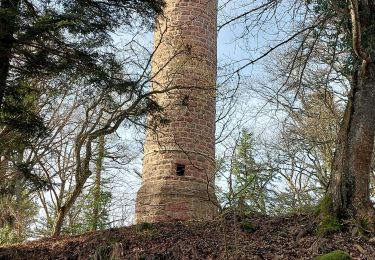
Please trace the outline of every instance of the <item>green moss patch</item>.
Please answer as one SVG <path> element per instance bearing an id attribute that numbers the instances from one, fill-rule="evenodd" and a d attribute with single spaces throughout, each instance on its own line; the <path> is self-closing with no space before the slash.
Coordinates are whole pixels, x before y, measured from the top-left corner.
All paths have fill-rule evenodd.
<path id="1" fill-rule="evenodd" d="M 242 231 L 249 233 L 251 233 L 255 232 L 256 228 L 254 226 L 251 221 L 247 220 L 245 220 L 241 222 L 241 227 Z"/>
<path id="2" fill-rule="evenodd" d="M 341 250 L 335 250 L 331 252 L 317 257 L 316 256 L 315 260 L 350 260 L 352 259 L 350 255 L 345 252 Z"/>
<path id="3" fill-rule="evenodd" d="M 317 232 L 316 232 L 318 236 L 324 236 L 332 234 L 336 232 L 340 231 L 341 227 L 336 217 L 332 216 L 325 216 L 320 223 L 317 228 Z"/>
<path id="4" fill-rule="evenodd" d="M 153 230 L 154 227 L 152 223 L 144 222 L 140 223 L 138 226 L 138 230 L 141 231 Z"/>
<path id="5" fill-rule="evenodd" d="M 321 221 L 318 226 L 316 232 L 318 236 L 324 236 L 340 231 L 341 227 L 341 226 L 337 218 L 332 212 L 332 199 L 328 196 L 326 196 L 321 202 L 318 209 L 318 213 L 321 219 Z"/>

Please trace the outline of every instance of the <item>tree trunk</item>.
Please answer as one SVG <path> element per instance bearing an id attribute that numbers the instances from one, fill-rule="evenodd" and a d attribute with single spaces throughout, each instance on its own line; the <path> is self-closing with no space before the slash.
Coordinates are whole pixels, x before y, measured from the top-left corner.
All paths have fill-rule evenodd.
<path id="1" fill-rule="evenodd" d="M 103 167 L 103 163 L 105 152 L 105 136 L 103 135 L 99 137 L 98 150 L 98 157 L 96 163 L 96 167 L 94 187 L 94 191 L 93 197 L 94 195 L 93 209 L 92 230 L 95 231 L 98 229 L 99 223 L 100 204 L 101 190 L 101 175 Z"/>
<path id="2" fill-rule="evenodd" d="M 79 196 L 81 194 L 87 179 L 90 175 L 90 173 L 85 173 L 87 174 L 81 174 L 83 175 L 82 179 L 78 180 L 76 185 L 73 191 L 67 199 L 65 203 L 61 206 L 57 208 L 56 215 L 53 225 L 51 235 L 55 237 L 60 235 L 63 225 L 63 224 L 66 214 L 71 208 Z"/>
<path id="3" fill-rule="evenodd" d="M 12 49 L 14 42 L 15 42 L 14 35 L 16 19 L 18 11 L 19 0 L 0 0 L 0 10 L 2 11 L 2 15 L 0 17 L 0 109 L 3 105 L 6 88 L 6 83 L 8 75 Z"/>
<path id="4" fill-rule="evenodd" d="M 356 66 L 358 67 L 353 78 L 351 95 L 349 98 L 339 134 L 333 165 L 330 183 L 328 190 L 328 194 L 332 201 L 332 208 L 335 215 L 340 218 L 352 218 L 369 223 L 369 228 L 374 229 L 374 222 L 375 212 L 370 197 L 369 187 L 371 168 L 371 160 L 373 156 L 375 125 L 375 70 L 374 66 L 371 62 L 364 67 Z"/>
<path id="5" fill-rule="evenodd" d="M 92 157 L 92 149 L 91 144 L 95 137 L 88 137 L 84 135 L 77 137 L 78 143 L 75 149 L 76 149 L 76 184 L 72 192 L 71 192 L 64 205 L 58 207 L 56 211 L 56 215 L 52 229 L 51 235 L 55 237 L 60 235 L 66 213 L 69 211 L 76 201 L 81 194 L 84 187 L 84 185 L 91 174 L 89 167 L 89 163 Z M 84 158 L 82 161 L 80 152 L 86 138 L 88 139 L 85 144 L 86 148 L 86 153 Z"/>

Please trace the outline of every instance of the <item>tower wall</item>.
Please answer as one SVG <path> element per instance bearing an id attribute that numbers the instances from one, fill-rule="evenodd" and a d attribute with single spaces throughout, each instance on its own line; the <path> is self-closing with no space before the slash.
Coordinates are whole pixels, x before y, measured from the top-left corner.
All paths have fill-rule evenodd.
<path id="1" fill-rule="evenodd" d="M 148 120 L 150 128 L 147 133 L 144 151 L 142 185 L 137 195 L 136 210 L 136 222 L 151 222 L 185 220 L 203 220 L 212 219 L 217 213 L 217 203 L 214 190 L 215 154 L 215 112 L 216 56 L 216 30 L 217 0 L 167 0 L 163 18 L 159 17 L 154 37 L 154 54 L 152 62 L 153 90 L 161 93 L 154 94 L 154 98 L 160 106 L 164 108 L 162 114 L 150 115 Z"/>

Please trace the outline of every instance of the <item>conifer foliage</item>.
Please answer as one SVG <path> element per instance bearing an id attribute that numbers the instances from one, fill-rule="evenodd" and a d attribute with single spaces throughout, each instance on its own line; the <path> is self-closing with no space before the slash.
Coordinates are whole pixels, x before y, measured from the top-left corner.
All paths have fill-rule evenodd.
<path id="1" fill-rule="evenodd" d="M 40 164 L 46 153 L 39 150 L 41 144 L 50 154 L 59 154 L 56 149 L 52 151 L 50 140 L 56 139 L 56 133 L 66 126 L 65 132 L 70 130 L 66 120 L 60 127 L 53 129 L 52 117 L 60 118 L 63 114 L 56 113 L 58 104 L 70 104 L 72 110 L 82 104 L 86 104 L 87 122 L 82 122 L 82 130 L 75 143 L 70 142 L 68 148 L 74 147 L 78 160 L 86 156 L 85 163 L 77 162 L 75 176 L 76 190 L 68 204 L 56 207 L 63 211 L 59 227 L 60 231 L 63 217 L 76 200 L 90 174 L 89 163 L 92 159 L 91 146 L 98 137 L 114 132 L 128 116 L 140 117 L 156 106 L 147 97 L 147 85 L 136 77 L 132 77 L 128 67 L 124 66 L 124 62 L 117 54 L 113 34 L 119 31 L 128 31 L 136 26 L 151 29 L 155 16 L 161 13 L 164 4 L 164 0 L 80 0 L 76 1 L 68 0 L 0 0 L 0 181 L 0 229 L 22 225 L 13 218 L 9 221 L 4 216 L 12 213 L 13 202 L 28 205 L 27 210 L 33 209 L 35 192 L 42 188 L 51 189 L 57 185 L 54 180 L 55 174 L 43 176 L 33 169 L 36 163 Z M 106 116 L 107 121 L 101 121 L 99 128 L 94 120 L 89 121 L 93 114 L 102 117 L 104 109 L 108 115 L 112 112 L 113 117 Z M 101 107 L 102 111 L 89 113 L 94 106 Z M 9 237 L 8 233 L 3 231 L 6 241 Z M 19 234 L 17 238 L 22 238 L 25 234 Z M 69 111 L 67 118 L 73 113 Z"/>
<path id="2" fill-rule="evenodd" d="M 36 102 L 44 92 L 43 88 L 52 88 L 51 82 L 65 78 L 79 78 L 83 82 L 101 88 L 107 88 L 122 92 L 128 91 L 137 83 L 113 77 L 113 73 L 121 68 L 121 64 L 116 58 L 113 52 L 104 50 L 112 43 L 111 33 L 123 26 L 132 26 L 135 19 L 141 17 L 144 25 L 151 26 L 154 16 L 162 11 L 163 1 L 159 0 L 125 0 L 103 1 L 49 1 L 27 0 L 0 0 L 0 124 L 1 129 L 0 137 L 3 141 L 0 147 L 2 153 L 15 137 L 26 144 L 33 138 L 45 134 L 47 130 L 43 123 L 42 117 L 37 113 Z M 61 91 L 61 85 L 55 85 L 56 92 Z"/>

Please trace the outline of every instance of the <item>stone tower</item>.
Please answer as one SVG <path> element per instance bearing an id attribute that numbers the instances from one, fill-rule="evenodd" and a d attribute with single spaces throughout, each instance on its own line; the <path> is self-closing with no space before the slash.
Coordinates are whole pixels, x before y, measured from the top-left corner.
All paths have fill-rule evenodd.
<path id="1" fill-rule="evenodd" d="M 154 54 L 152 64 L 152 89 L 160 93 L 154 94 L 154 98 L 164 109 L 161 115 L 149 115 L 149 124 L 150 128 L 147 133 L 144 151 L 142 185 L 137 195 L 136 208 L 136 223 L 184 220 L 205 220 L 212 219 L 217 213 L 217 203 L 214 190 L 215 152 L 215 92 L 217 59 L 216 54 L 216 32 L 217 0 L 166 0 L 166 5 L 163 16 L 158 18 L 154 39 Z M 166 118 L 165 122 L 161 123 L 160 117 Z"/>

